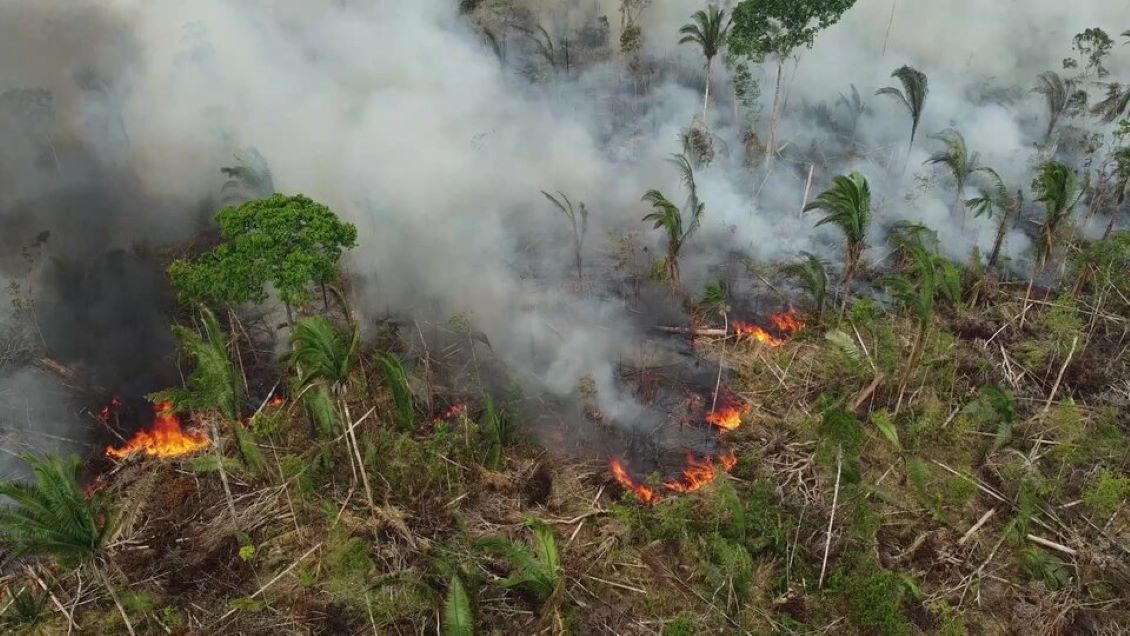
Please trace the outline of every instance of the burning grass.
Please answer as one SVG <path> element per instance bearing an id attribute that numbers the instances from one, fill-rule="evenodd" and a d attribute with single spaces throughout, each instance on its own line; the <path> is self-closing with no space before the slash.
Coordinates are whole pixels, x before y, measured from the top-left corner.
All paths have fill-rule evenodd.
<path id="1" fill-rule="evenodd" d="M 172 404 L 167 402 L 159 402 L 153 405 L 154 418 L 150 428 L 137 431 L 124 445 L 118 447 L 110 446 L 105 451 L 106 457 L 119 460 L 137 454 L 160 458 L 170 458 L 194 454 L 209 447 L 211 443 L 210 439 L 202 432 L 186 427 L 178 414 L 174 412 Z M 103 409 L 101 416 L 106 422 L 120 403 L 116 397 Z"/>

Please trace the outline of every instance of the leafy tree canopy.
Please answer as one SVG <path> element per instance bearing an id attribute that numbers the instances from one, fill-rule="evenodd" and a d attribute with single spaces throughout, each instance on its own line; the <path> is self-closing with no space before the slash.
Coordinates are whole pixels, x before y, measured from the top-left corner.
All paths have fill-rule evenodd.
<path id="1" fill-rule="evenodd" d="M 356 246 L 357 230 L 352 224 L 344 223 L 327 207 L 302 195 L 288 196 L 277 194 L 268 198 L 248 202 L 240 206 L 223 210 L 217 217 L 224 243 L 194 261 L 178 260 L 170 265 L 169 274 L 175 288 L 182 297 L 193 300 L 209 300 L 224 303 L 262 302 L 267 298 L 266 283 L 272 284 L 287 305 L 302 305 L 309 299 L 309 285 L 330 283 L 336 275 L 336 266 L 344 250 Z"/>
<path id="2" fill-rule="evenodd" d="M 729 39 L 729 48 L 733 54 L 753 58 L 759 61 L 770 55 L 785 57 L 799 47 L 811 47 L 817 34 L 822 30 L 838 22 L 844 13 L 855 4 L 855 0 L 743 0 L 734 8 Z"/>

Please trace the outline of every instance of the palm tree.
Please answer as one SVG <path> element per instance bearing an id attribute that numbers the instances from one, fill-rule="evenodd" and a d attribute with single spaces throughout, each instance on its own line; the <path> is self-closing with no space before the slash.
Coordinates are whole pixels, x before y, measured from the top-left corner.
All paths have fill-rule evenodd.
<path id="1" fill-rule="evenodd" d="M 289 361 L 296 370 L 301 393 L 311 393 L 312 405 L 316 408 L 318 401 L 326 402 L 326 393 L 334 397 L 345 431 L 345 439 L 355 481 L 359 472 L 370 508 L 377 511 L 353 426 L 347 399 L 349 377 L 359 351 L 360 337 L 359 325 L 354 323 L 351 338 L 347 342 L 334 326 L 321 315 L 299 320 L 291 337 L 291 350 L 288 354 Z"/>
<path id="2" fill-rule="evenodd" d="M 108 509 L 103 505 L 98 495 L 88 499 L 79 484 L 82 462 L 77 456 L 64 461 L 53 457 L 38 458 L 26 455 L 22 457 L 28 463 L 35 478 L 35 483 L 12 481 L 0 483 L 0 496 L 10 498 L 11 505 L 0 506 L 0 539 L 9 559 L 31 556 L 48 557 L 64 568 L 90 567 L 108 592 L 120 613 L 128 632 L 134 634 L 132 625 L 118 597 L 106 571 L 111 567 L 107 547 L 113 528 Z"/>
<path id="3" fill-rule="evenodd" d="M 1022 194 L 1018 192 L 1016 197 L 1011 196 L 1000 175 L 990 167 L 975 168 L 974 172 L 983 173 L 988 181 L 988 185 L 979 189 L 978 196 L 964 201 L 965 205 L 972 209 L 975 217 L 985 216 L 992 217 L 995 211 L 999 209 L 999 220 L 996 234 L 988 262 L 989 269 L 995 268 L 1009 227 L 1010 220 L 1019 215 L 1022 202 Z"/>
<path id="4" fill-rule="evenodd" d="M 1107 87 L 1107 97 L 1093 106 L 1091 109 L 1092 114 L 1101 116 L 1105 123 L 1109 123 L 1113 122 L 1126 112 L 1130 104 L 1130 86 L 1123 86 L 1118 83 L 1110 83 Z"/>
<path id="5" fill-rule="evenodd" d="M 587 231 L 588 209 L 582 201 L 576 209 L 573 204 L 565 194 L 558 192 L 560 199 L 542 190 L 543 195 L 559 209 L 571 221 L 573 233 L 573 244 L 578 281 L 583 283 L 582 264 L 582 251 L 585 235 Z M 578 227 L 577 218 L 578 214 L 582 220 Z"/>
<path id="6" fill-rule="evenodd" d="M 1049 140 L 1059 119 L 1067 110 L 1071 97 L 1074 92 L 1074 81 L 1062 78 L 1059 74 L 1053 71 L 1046 71 L 1039 76 L 1037 86 L 1032 90 L 1045 96 L 1049 115 L 1049 121 L 1044 138 L 1045 142 Z"/>
<path id="7" fill-rule="evenodd" d="M 706 205 L 698 199 L 697 188 L 694 178 L 692 165 L 686 155 L 680 154 L 674 156 L 670 161 L 680 169 L 684 184 L 689 191 L 688 200 L 683 210 L 671 202 L 660 191 L 653 189 L 644 194 L 642 200 L 651 204 L 654 211 L 643 217 L 642 222 L 654 222 L 654 229 L 664 229 L 667 240 L 667 255 L 665 265 L 667 277 L 673 288 L 678 289 L 680 284 L 679 255 L 685 243 L 699 227 L 701 217 Z M 689 223 L 684 223 L 684 209 L 690 218 Z"/>
<path id="8" fill-rule="evenodd" d="M 1054 250 L 1059 231 L 1064 221 L 1068 219 L 1082 195 L 1082 190 L 1078 186 L 1076 175 L 1064 164 L 1054 161 L 1049 161 L 1040 165 L 1033 186 L 1037 201 L 1044 204 L 1045 212 L 1044 219 L 1039 229 L 1036 245 L 1036 254 L 1030 276 L 1020 320 L 1020 327 L 1023 327 L 1031 293 L 1035 278 L 1044 270 Z"/>
<path id="9" fill-rule="evenodd" d="M 848 111 L 851 123 L 849 145 L 854 145 L 859 121 L 868 110 L 855 84 L 851 84 L 851 95 L 850 99 L 842 93 L 836 103 L 837 106 L 843 105 Z"/>
<path id="10" fill-rule="evenodd" d="M 500 583 L 503 588 L 520 590 L 542 604 L 559 596 L 561 592 L 562 568 L 555 536 L 551 527 L 539 522 L 532 522 L 531 527 L 533 534 L 533 550 L 525 542 L 500 538 L 491 538 L 480 540 L 476 545 L 481 549 L 504 557 L 515 567 L 515 573 Z"/>
<path id="11" fill-rule="evenodd" d="M 930 136 L 944 144 L 945 148 L 933 154 L 926 160 L 925 164 L 934 165 L 941 164 L 947 166 L 956 182 L 956 190 L 955 213 L 960 216 L 963 230 L 965 222 L 964 207 L 962 198 L 967 178 L 977 167 L 979 155 L 975 153 L 970 154 L 963 136 L 960 132 L 954 129 L 948 129 Z"/>
<path id="12" fill-rule="evenodd" d="M 827 263 L 812 253 L 802 250 L 803 260 L 783 266 L 781 271 L 794 279 L 800 287 L 807 291 L 813 302 L 815 319 L 819 320 L 822 314 L 826 299 L 828 282 L 827 277 Z"/>
<path id="13" fill-rule="evenodd" d="M 680 28 L 679 33 L 684 35 L 678 43 L 695 43 L 699 45 L 706 60 L 706 73 L 704 95 L 703 120 L 705 126 L 707 121 L 712 65 L 712 61 L 724 45 L 728 32 L 730 24 L 725 11 L 711 4 L 706 10 L 698 10 L 691 16 L 693 21 Z"/>
<path id="14" fill-rule="evenodd" d="M 851 285 L 861 256 L 866 247 L 866 238 L 871 215 L 870 202 L 871 195 L 869 185 L 865 177 L 858 172 L 853 172 L 848 176 L 836 176 L 832 187 L 821 194 L 811 203 L 805 206 L 804 211 L 821 210 L 826 214 L 816 225 L 834 224 L 840 228 L 846 238 L 846 248 L 844 262 L 843 283 L 845 291 L 844 308 L 851 293 Z"/>
<path id="15" fill-rule="evenodd" d="M 1044 220 L 1040 227 L 1037 248 L 1036 266 L 1042 271 L 1053 252 L 1059 229 L 1064 221 L 1071 215 L 1082 194 L 1082 190 L 1078 186 L 1076 175 L 1070 168 L 1060 162 L 1050 161 L 1040 165 L 1033 187 L 1036 197 L 1036 201 L 1044 204 L 1045 210 Z"/>
<path id="16" fill-rule="evenodd" d="M 902 85 L 902 91 L 894 87 L 885 87 L 878 90 L 875 95 L 890 95 L 895 98 L 907 108 L 912 120 L 912 128 L 908 147 L 912 149 L 928 92 L 928 78 L 924 73 L 912 67 L 905 65 L 893 71 L 891 77 L 897 77 Z"/>
<path id="17" fill-rule="evenodd" d="M 959 301 L 960 291 L 960 277 L 952 263 L 930 254 L 922 244 L 915 241 L 907 241 L 899 244 L 899 249 L 907 255 L 910 266 L 910 276 L 892 276 L 884 279 L 884 283 L 895 300 L 914 314 L 917 324 L 917 334 L 899 382 L 897 403 L 900 404 L 906 387 L 916 368 L 924 350 L 932 323 L 937 296 L 942 295 L 955 303 Z"/>

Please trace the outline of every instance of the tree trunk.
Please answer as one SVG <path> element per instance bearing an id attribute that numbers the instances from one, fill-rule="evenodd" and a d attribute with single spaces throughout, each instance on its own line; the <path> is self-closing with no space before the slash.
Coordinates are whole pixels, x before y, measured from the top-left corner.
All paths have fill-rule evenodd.
<path id="1" fill-rule="evenodd" d="M 703 118 L 703 124 L 705 128 L 709 129 L 707 118 L 710 92 L 712 65 L 712 58 L 707 57 L 706 66 L 705 82 L 704 95 Z"/>
<path id="2" fill-rule="evenodd" d="M 1003 241 L 1006 235 L 1009 212 L 1008 210 L 1003 210 L 1001 220 L 996 235 L 991 253 L 988 262 L 988 267 L 990 270 L 995 268 L 1003 245 Z"/>
<path id="3" fill-rule="evenodd" d="M 777 66 L 777 75 L 775 85 L 774 98 L 768 137 L 766 145 L 766 155 L 767 165 L 771 165 L 775 155 L 777 140 L 777 129 L 779 120 L 781 79 L 782 75 L 782 67 L 783 61 L 779 60 Z"/>
<path id="4" fill-rule="evenodd" d="M 1102 236 L 1102 240 L 1107 240 L 1112 233 L 1115 222 L 1117 214 L 1112 212 L 1110 220 Z"/>
<path id="5" fill-rule="evenodd" d="M 891 10 L 882 48 L 881 56 L 885 56 L 887 48 L 889 37 L 891 33 L 896 10 L 897 0 L 892 0 Z"/>
<path id="6" fill-rule="evenodd" d="M 124 622 L 126 629 L 131 636 L 135 636 L 135 632 L 131 622 L 114 589 L 114 587 L 105 572 L 102 564 L 96 562 L 93 568 L 99 577 L 100 581 L 106 589 L 118 610 Z"/>
<path id="7" fill-rule="evenodd" d="M 1058 113 L 1052 112 L 1050 115 L 1048 127 L 1045 133 L 1044 139 L 1045 143 L 1049 141 L 1052 134 L 1057 123 L 1058 117 Z"/>
<path id="8" fill-rule="evenodd" d="M 678 249 L 669 246 L 667 258 L 667 271 L 669 282 L 674 290 L 678 290 L 681 286 L 680 279 L 680 275 L 678 263 Z"/>
<path id="9" fill-rule="evenodd" d="M 845 264 L 843 284 L 844 287 L 841 311 L 846 311 L 846 307 L 852 294 L 852 286 L 857 266 L 862 250 L 860 246 L 854 246 L 849 244 L 845 260 Z"/>

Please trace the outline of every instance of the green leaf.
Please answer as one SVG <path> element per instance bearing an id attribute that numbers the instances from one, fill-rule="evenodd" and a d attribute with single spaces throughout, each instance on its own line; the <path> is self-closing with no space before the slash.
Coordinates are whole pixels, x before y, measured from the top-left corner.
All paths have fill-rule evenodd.
<path id="1" fill-rule="evenodd" d="M 897 428 L 895 424 L 888 414 L 884 410 L 874 414 L 871 420 L 887 440 L 890 443 L 901 453 L 903 451 L 899 437 Z"/>
<path id="2" fill-rule="evenodd" d="M 461 581 L 457 575 L 453 575 L 450 582 L 444 610 L 444 628 L 445 636 L 473 636 L 474 630 L 474 619 L 469 597 Z"/>

